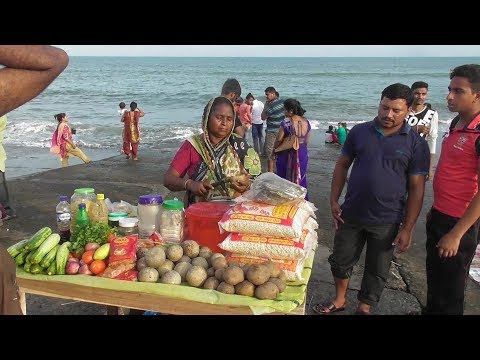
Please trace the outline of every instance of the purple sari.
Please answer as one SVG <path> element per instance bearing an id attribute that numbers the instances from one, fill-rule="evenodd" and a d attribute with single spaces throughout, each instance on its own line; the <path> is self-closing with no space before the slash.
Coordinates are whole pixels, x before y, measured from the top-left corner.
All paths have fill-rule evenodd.
<path id="1" fill-rule="evenodd" d="M 276 175 L 307 188 L 307 181 L 306 176 L 308 160 L 308 150 L 306 140 L 307 136 L 311 130 L 311 126 L 309 121 L 306 119 L 308 127 L 305 134 L 297 134 L 299 141 L 299 149 L 297 150 L 291 149 L 277 153 L 276 156 Z M 291 118 L 285 118 L 281 123 L 285 136 L 287 136 L 292 133 L 293 129 Z M 308 192 L 305 199 L 308 200 Z"/>

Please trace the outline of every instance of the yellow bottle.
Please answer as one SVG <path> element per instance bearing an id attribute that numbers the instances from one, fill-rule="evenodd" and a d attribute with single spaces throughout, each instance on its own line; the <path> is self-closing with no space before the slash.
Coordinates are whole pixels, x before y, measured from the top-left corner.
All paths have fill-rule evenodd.
<path id="1" fill-rule="evenodd" d="M 91 222 L 93 223 L 94 222 L 108 224 L 108 208 L 105 203 L 104 198 L 104 194 L 97 194 L 96 197 L 96 202 L 92 208 Z"/>

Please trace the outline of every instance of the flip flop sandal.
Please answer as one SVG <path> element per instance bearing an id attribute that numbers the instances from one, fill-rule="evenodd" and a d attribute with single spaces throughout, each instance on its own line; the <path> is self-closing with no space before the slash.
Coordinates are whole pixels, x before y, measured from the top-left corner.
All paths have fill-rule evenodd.
<path id="1" fill-rule="evenodd" d="M 317 304 L 312 307 L 313 311 L 314 311 L 319 314 L 324 315 L 330 314 L 332 313 L 344 311 L 346 307 L 346 303 L 341 307 L 336 307 L 334 303 L 330 302 L 329 304 Z"/>

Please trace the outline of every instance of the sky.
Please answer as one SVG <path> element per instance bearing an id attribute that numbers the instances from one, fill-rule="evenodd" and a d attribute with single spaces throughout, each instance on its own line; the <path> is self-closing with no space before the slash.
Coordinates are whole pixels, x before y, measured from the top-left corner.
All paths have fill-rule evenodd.
<path id="1" fill-rule="evenodd" d="M 480 57 L 480 45 L 55 45 L 65 50 L 71 56 L 148 56 L 171 57 L 265 57 L 453 57 Z"/>

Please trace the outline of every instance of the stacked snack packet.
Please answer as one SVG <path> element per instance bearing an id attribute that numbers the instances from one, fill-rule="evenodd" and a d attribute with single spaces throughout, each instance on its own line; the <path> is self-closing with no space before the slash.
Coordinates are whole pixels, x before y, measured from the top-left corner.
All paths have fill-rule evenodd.
<path id="1" fill-rule="evenodd" d="M 272 173 L 266 173 L 259 176 L 252 185 L 252 189 L 236 200 L 237 204 L 225 213 L 219 224 L 220 228 L 232 233 L 218 246 L 227 252 L 226 256 L 227 260 L 241 263 L 260 263 L 266 260 L 271 260 L 279 265 L 286 275 L 289 281 L 303 280 L 301 276 L 305 260 L 316 250 L 318 224 L 315 219 L 315 213 L 316 209 L 313 204 L 305 200 L 306 189 L 279 177 Z"/>

